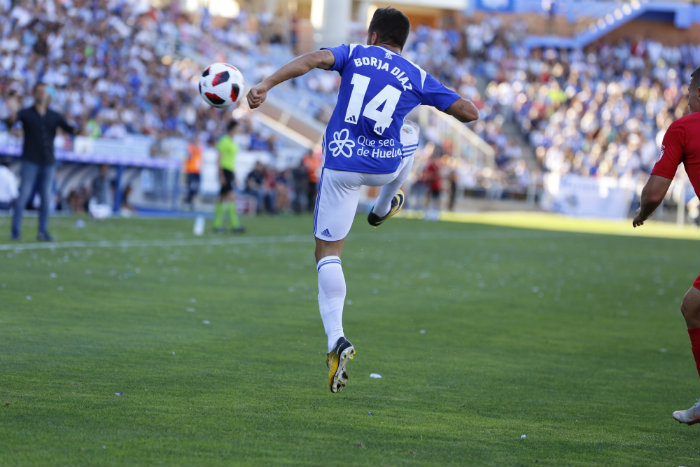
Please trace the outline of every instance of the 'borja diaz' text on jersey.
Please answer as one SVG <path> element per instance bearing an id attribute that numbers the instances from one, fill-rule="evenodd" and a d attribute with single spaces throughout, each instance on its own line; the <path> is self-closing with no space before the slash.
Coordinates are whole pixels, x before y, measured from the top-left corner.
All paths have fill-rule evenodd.
<path id="1" fill-rule="evenodd" d="M 375 69 L 389 72 L 398 79 L 404 91 L 412 89 L 412 86 L 408 77 L 405 72 L 401 70 L 398 66 L 393 66 L 389 67 L 389 63 L 375 57 L 357 57 L 353 60 L 356 67 L 358 68 L 366 65 L 375 67 Z"/>

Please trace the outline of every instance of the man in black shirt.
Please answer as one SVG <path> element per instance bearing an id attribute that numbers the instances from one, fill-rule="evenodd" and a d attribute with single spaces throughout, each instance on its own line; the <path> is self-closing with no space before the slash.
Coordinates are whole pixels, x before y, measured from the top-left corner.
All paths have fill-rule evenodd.
<path id="1" fill-rule="evenodd" d="M 34 104 L 30 107 L 18 110 L 19 106 L 17 100 L 7 101 L 11 109 L 11 113 L 7 123 L 11 126 L 16 121 L 20 121 L 23 127 L 24 135 L 22 155 L 20 192 L 14 206 L 12 222 L 11 238 L 19 240 L 23 211 L 37 180 L 40 198 L 39 222 L 37 239 L 41 241 L 53 241 L 48 231 L 48 223 L 51 189 L 55 168 L 54 140 L 58 126 L 70 134 L 76 134 L 76 128 L 68 124 L 63 116 L 48 107 L 50 99 L 45 83 L 37 83 L 33 89 Z"/>

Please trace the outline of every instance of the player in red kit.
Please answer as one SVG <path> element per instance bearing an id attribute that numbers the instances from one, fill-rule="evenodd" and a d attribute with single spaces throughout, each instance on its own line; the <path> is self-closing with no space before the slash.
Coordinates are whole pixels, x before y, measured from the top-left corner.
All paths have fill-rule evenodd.
<path id="1" fill-rule="evenodd" d="M 691 113 L 672 123 L 664 137 L 659 161 L 655 164 L 650 177 L 643 189 L 641 199 L 641 205 L 633 220 L 633 227 L 640 226 L 654 211 L 664 198 L 679 165 L 683 163 L 696 195 L 700 197 L 700 67 L 691 74 L 688 99 Z M 692 350 L 699 376 L 700 376 L 700 275 L 684 296 L 681 306 L 681 311 L 686 322 L 691 342 Z M 673 416 L 677 421 L 691 425 L 700 422 L 700 399 L 691 408 L 674 412 Z"/>

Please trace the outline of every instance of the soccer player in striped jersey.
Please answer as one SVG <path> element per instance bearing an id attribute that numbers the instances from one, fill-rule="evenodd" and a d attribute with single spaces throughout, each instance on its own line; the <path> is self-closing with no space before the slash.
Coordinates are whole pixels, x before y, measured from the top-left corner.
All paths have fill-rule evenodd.
<path id="1" fill-rule="evenodd" d="M 700 197 L 700 67 L 691 74 L 688 100 L 689 108 L 691 113 L 673 122 L 666 132 L 663 139 L 660 158 L 653 168 L 649 179 L 643 189 L 641 199 L 641 205 L 633 220 L 633 227 L 641 226 L 664 199 L 680 163 L 683 163 L 696 195 Z M 700 377 L 700 275 L 685 294 L 681 306 L 681 311 L 686 323 L 697 371 Z M 678 422 L 690 425 L 700 422 L 700 398 L 690 409 L 674 411 L 672 415 Z"/>
<path id="2" fill-rule="evenodd" d="M 376 9 L 368 29 L 367 44 L 345 44 L 331 48 L 326 48 L 297 57 L 252 88 L 246 97 L 253 110 L 265 101 L 268 91 L 281 82 L 300 76 L 316 68 L 335 71 L 342 77 L 336 106 L 325 132 L 323 144 L 324 159 L 314 218 L 319 294 L 319 307 L 328 341 L 327 363 L 329 368 L 328 381 L 331 392 L 340 392 L 347 383 L 346 363 L 355 356 L 355 348 L 345 337 L 342 324 L 346 287 L 341 261 L 343 244 L 354 219 L 362 186 L 383 186 L 367 220 L 375 227 L 400 211 L 405 199 L 400 187 L 407 178 L 413 157 L 404 157 L 404 150 L 411 152 L 410 145 L 402 146 L 400 134 L 406 115 L 419 104 L 431 105 L 465 123 L 478 119 L 479 113 L 474 104 L 446 87 L 420 67 L 402 57 L 401 52 L 410 31 L 410 22 L 402 12 L 393 8 Z"/>

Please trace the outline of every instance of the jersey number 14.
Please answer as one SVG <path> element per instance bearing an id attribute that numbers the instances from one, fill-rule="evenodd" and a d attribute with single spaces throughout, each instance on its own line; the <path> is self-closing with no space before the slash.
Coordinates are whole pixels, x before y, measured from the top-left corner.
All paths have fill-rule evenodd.
<path id="1" fill-rule="evenodd" d="M 393 86 L 387 85 L 366 104 L 362 112 L 362 108 L 367 90 L 370 82 L 370 78 L 354 72 L 351 83 L 353 88 L 349 101 L 345 117 L 345 123 L 357 124 L 360 114 L 365 117 L 375 122 L 374 131 L 377 135 L 382 135 L 386 128 L 391 125 L 394 111 L 402 92 Z"/>

